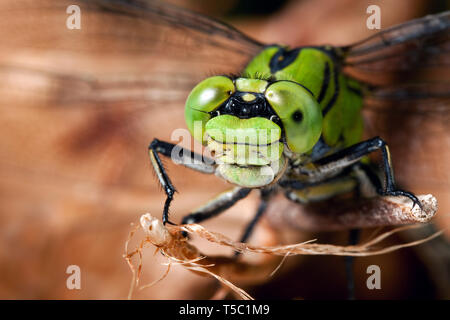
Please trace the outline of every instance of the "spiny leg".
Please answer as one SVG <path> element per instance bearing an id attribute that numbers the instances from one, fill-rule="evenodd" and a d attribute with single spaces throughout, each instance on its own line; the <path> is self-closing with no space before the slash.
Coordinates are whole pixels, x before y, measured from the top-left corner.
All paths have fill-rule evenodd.
<path id="1" fill-rule="evenodd" d="M 250 193 L 252 189 L 246 188 L 236 187 L 220 194 L 215 198 L 211 200 L 204 205 L 193 212 L 185 216 L 182 220 L 182 224 L 199 223 L 213 217 L 218 215 L 227 209 L 231 207 L 238 201 L 246 197 Z M 188 232 L 182 231 L 183 237 L 188 237 Z M 219 287 L 219 283 L 216 283 L 216 286 Z"/>
<path id="2" fill-rule="evenodd" d="M 376 170 L 369 165 L 362 162 L 357 162 L 346 168 L 336 176 L 330 178 L 326 178 L 321 181 L 309 183 L 293 179 L 281 181 L 280 186 L 286 189 L 285 195 L 288 199 L 301 204 L 305 204 L 310 202 L 326 200 L 338 195 L 352 191 L 356 192 L 358 197 L 362 195 L 364 197 L 371 197 L 376 195 L 378 190 L 382 190 L 382 182 L 376 173 Z"/>
<path id="3" fill-rule="evenodd" d="M 256 213 L 252 219 L 247 225 L 240 239 L 240 243 L 244 243 L 248 240 L 252 233 L 256 225 L 261 218 L 264 214 L 267 208 L 269 197 L 273 190 L 272 188 L 268 189 L 262 189 L 261 192 L 261 201 L 256 212 Z M 236 251 L 235 250 L 234 256 L 237 257 L 240 255 L 240 252 Z"/>
<path id="4" fill-rule="evenodd" d="M 246 188 L 236 187 L 232 189 L 227 191 L 220 194 L 215 198 L 211 200 L 203 206 L 199 208 L 193 212 L 189 214 L 182 219 L 182 224 L 198 223 L 213 217 L 221 213 L 232 206 L 238 201 L 246 197 L 250 193 L 252 189 Z"/>
<path id="5" fill-rule="evenodd" d="M 316 168 L 320 173 L 325 174 L 331 171 L 335 171 L 340 168 L 348 167 L 357 162 L 364 156 L 381 149 L 382 154 L 384 174 L 386 181 L 384 189 L 380 188 L 377 189 L 377 193 L 381 195 L 398 196 L 405 196 L 412 200 L 414 205 L 418 205 L 422 209 L 422 205 L 415 195 L 409 192 L 397 189 L 396 189 L 393 172 L 389 149 L 385 141 L 378 137 L 377 137 L 361 142 L 318 160 L 313 163 L 318 166 Z"/>
<path id="6" fill-rule="evenodd" d="M 385 142 L 379 137 L 374 138 L 357 144 L 331 155 L 318 160 L 315 163 L 317 172 L 316 177 L 325 176 L 342 168 L 349 167 L 356 171 L 359 169 L 365 174 L 364 179 L 374 187 L 377 193 L 381 195 L 406 196 L 421 208 L 422 206 L 418 199 L 411 193 L 401 190 L 396 189 L 389 150 Z M 319 200 L 317 195 L 324 197 L 328 196 L 331 197 L 339 192 L 340 177 L 335 177 L 339 180 L 334 179 L 309 185 L 295 180 L 285 181 L 280 185 L 293 189 L 302 190 L 316 190 L 313 195 L 309 194 L 308 197 L 314 200 Z M 386 183 L 384 190 L 381 182 L 378 178 L 373 169 L 360 161 L 362 157 L 377 150 L 381 150 L 383 159 L 383 166 Z M 353 271 L 354 257 L 345 257 L 347 283 L 348 299 L 352 300 L 355 298 L 354 277 Z M 354 245 L 358 242 L 359 230 L 353 228 L 349 235 L 349 244 Z M 301 203 L 298 193 L 294 191 L 290 191 L 286 194 L 290 199 Z M 357 177 L 358 180 L 362 180 L 361 176 Z M 350 189 L 352 185 L 348 185 Z"/>
<path id="7" fill-rule="evenodd" d="M 280 183 L 281 186 L 288 189 L 285 193 L 285 196 L 290 200 L 301 204 L 328 199 L 341 194 L 354 190 L 358 185 L 358 181 L 350 175 L 345 173 L 336 177 L 329 178 L 323 181 L 315 183 L 307 183 L 291 180 L 285 181 Z"/>
<path id="8" fill-rule="evenodd" d="M 252 189 L 237 187 L 233 189 L 225 192 L 220 195 L 192 213 L 184 217 L 182 221 L 183 224 L 198 223 L 213 217 L 221 213 L 232 206 L 238 201 L 246 197 L 250 193 Z M 240 242 L 244 242 L 249 238 L 257 223 L 263 215 L 266 209 L 269 196 L 272 191 L 272 189 L 263 190 L 261 192 L 261 202 L 255 215 L 246 227 L 241 237 Z M 235 256 L 239 256 L 239 253 L 235 251 Z"/>
<path id="9" fill-rule="evenodd" d="M 159 154 L 161 154 L 167 157 L 172 157 L 172 155 L 176 155 L 179 163 L 189 168 L 203 173 L 212 174 L 215 170 L 214 161 L 207 158 L 205 159 L 200 155 L 177 145 L 154 139 L 149 146 L 149 154 L 152 165 L 161 184 L 167 196 L 164 206 L 162 219 L 164 224 L 168 223 L 173 225 L 175 223 L 169 222 L 169 208 L 176 190 L 167 174 Z"/>

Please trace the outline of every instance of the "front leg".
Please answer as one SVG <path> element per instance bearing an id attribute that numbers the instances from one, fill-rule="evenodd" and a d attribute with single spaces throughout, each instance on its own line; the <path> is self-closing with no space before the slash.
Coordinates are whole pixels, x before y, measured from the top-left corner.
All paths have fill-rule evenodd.
<path id="1" fill-rule="evenodd" d="M 165 192 L 167 197 L 164 206 L 162 219 L 164 224 L 168 223 L 173 225 L 175 223 L 169 222 L 169 210 L 170 204 L 173 199 L 174 194 L 176 190 L 167 174 L 163 164 L 159 156 L 161 154 L 167 157 L 171 157 L 174 150 L 178 152 L 176 154 L 178 157 L 181 164 L 191 169 L 204 173 L 211 174 L 215 172 L 215 168 L 214 161 L 210 159 L 206 159 L 207 161 L 200 155 L 192 152 L 191 151 L 173 144 L 154 139 L 148 149 L 151 162 L 161 185 Z M 177 147 L 180 149 L 175 150 L 173 149 Z"/>
<path id="2" fill-rule="evenodd" d="M 318 177 L 325 177 L 333 174 L 333 172 L 338 172 L 343 169 L 351 166 L 360 161 L 365 156 L 377 150 L 381 150 L 385 180 L 385 185 L 383 189 L 379 183 L 375 184 L 377 193 L 381 195 L 400 196 L 405 196 L 412 200 L 414 204 L 422 208 L 422 205 L 415 195 L 409 192 L 397 189 L 395 185 L 391 159 L 389 149 L 385 141 L 378 137 L 377 137 L 361 142 L 318 160 L 314 162 L 315 167 L 314 174 Z M 294 180 L 293 181 L 284 182 L 293 189 L 301 189 L 305 186 Z"/>

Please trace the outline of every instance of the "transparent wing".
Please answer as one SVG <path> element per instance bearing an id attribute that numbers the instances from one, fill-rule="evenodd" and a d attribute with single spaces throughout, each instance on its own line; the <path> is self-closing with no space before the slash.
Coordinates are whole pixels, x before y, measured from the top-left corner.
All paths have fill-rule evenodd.
<path id="1" fill-rule="evenodd" d="M 365 91 L 364 110 L 367 137 L 380 136 L 384 138 L 391 148 L 397 182 L 403 187 L 418 193 L 433 193 L 444 207 L 448 201 L 448 189 L 450 185 L 450 177 L 447 164 L 450 163 L 450 132 L 448 125 L 450 117 L 450 11 L 414 20 L 389 28 L 361 41 L 345 47 L 341 47 L 343 68 L 346 73 L 368 85 Z"/>
<path id="2" fill-rule="evenodd" d="M 446 112 L 450 107 L 450 83 L 442 82 L 419 82 L 417 83 L 406 83 L 402 84 L 376 87 L 371 90 L 365 101 L 367 106 L 383 112 L 387 111 L 396 113 L 413 112 L 421 113 L 430 112 Z"/>
<path id="3" fill-rule="evenodd" d="M 34 81 L 22 82 L 22 86 L 29 85 L 36 98 L 50 99 L 55 98 L 71 101 L 109 100 L 108 102 L 124 100 L 158 100 L 158 94 L 149 94 L 148 89 L 164 91 L 173 88 L 185 91 L 208 74 L 238 72 L 247 61 L 260 49 L 261 45 L 232 28 L 203 16 L 156 1 L 79 1 L 81 29 L 69 29 L 66 25 L 72 14 L 65 12 L 74 2 L 58 1 L 20 1 L 2 3 L 1 31 L 2 36 L 1 53 L 2 70 L 10 79 L 17 70 L 20 77 L 26 77 L 24 72 L 26 67 Z M 59 91 L 70 86 L 72 81 L 75 90 L 73 95 L 71 90 Z M 136 95 L 139 87 L 146 95 Z M 122 90 L 123 86 L 137 90 Z M 17 85 L 16 80 L 10 87 Z M 36 83 L 38 90 L 33 90 Z"/>
<path id="4" fill-rule="evenodd" d="M 401 84 L 376 88 L 365 100 L 364 113 L 366 121 L 366 137 L 380 136 L 387 141 L 391 149 L 396 178 L 399 184 L 406 189 L 413 190 L 417 193 L 430 193 L 436 196 L 444 209 L 448 204 L 448 191 L 450 187 L 450 177 L 448 164 L 450 163 L 450 132 L 449 128 L 450 118 L 450 83 L 436 83 Z"/>
<path id="5" fill-rule="evenodd" d="M 448 125 L 450 118 L 450 11 L 428 16 L 389 28 L 355 44 L 341 48 L 344 69 L 346 73 L 368 85 L 365 97 L 366 136 L 382 136 L 391 147 L 396 175 L 399 184 L 418 193 L 433 193 L 445 205 L 450 184 L 450 177 L 447 165 L 450 161 L 450 132 Z"/>
<path id="6" fill-rule="evenodd" d="M 435 15 L 431 15 L 389 28 L 353 45 L 342 47 L 344 60 L 345 71 L 355 77 L 368 83 L 385 85 L 391 83 L 397 83 L 402 80 L 411 79 L 411 74 L 419 76 L 421 80 L 436 79 L 450 81 L 449 71 L 450 65 L 450 11 Z"/>
<path id="7" fill-rule="evenodd" d="M 153 138 L 170 139 L 173 130 L 185 127 L 183 116 L 185 99 L 195 84 L 211 74 L 238 73 L 248 60 L 260 49 L 261 45 L 228 26 L 198 14 L 157 1 L 93 1 L 15 0 L 0 2 L 0 105 L 2 110 L 0 118 L 0 169 L 3 180 L 2 190 L 12 190 L 3 194 L 1 204 L 13 206 L 31 196 L 38 203 L 53 203 L 64 206 L 61 210 L 73 210 L 81 201 L 72 201 L 77 194 L 89 198 L 98 211 L 100 202 L 106 207 L 116 205 L 118 200 L 109 197 L 111 186 L 124 187 L 122 195 L 141 190 L 147 204 L 151 193 L 150 184 L 157 192 L 157 183 L 152 181 L 146 148 Z M 76 10 L 71 4 L 80 8 L 80 29 L 68 29 Z M 102 195 L 102 200 L 91 198 L 93 194 Z M 140 200 L 129 201 L 131 209 Z"/>

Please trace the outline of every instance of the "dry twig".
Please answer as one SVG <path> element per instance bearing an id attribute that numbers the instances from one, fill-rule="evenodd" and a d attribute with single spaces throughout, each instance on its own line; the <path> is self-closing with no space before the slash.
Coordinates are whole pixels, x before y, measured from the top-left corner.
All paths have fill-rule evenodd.
<path id="1" fill-rule="evenodd" d="M 313 232 L 346 230 L 358 228 L 365 228 L 383 226 L 391 226 L 416 223 L 423 223 L 432 219 L 436 213 L 438 207 L 436 198 L 431 195 L 419 195 L 418 199 L 422 202 L 423 210 L 416 206 L 413 209 L 413 204 L 410 199 L 403 197 L 393 197 L 387 196 L 368 199 L 356 199 L 351 201 L 339 199 L 334 199 L 326 201 L 300 206 L 294 203 L 285 201 L 273 201 L 271 207 L 267 210 L 271 213 L 266 216 L 272 225 L 280 229 L 288 228 Z"/>
<path id="2" fill-rule="evenodd" d="M 279 263 L 277 259 L 270 259 L 268 263 L 258 264 L 251 264 L 231 257 L 217 256 L 205 256 L 182 235 L 181 231 L 185 231 L 222 246 L 228 246 L 241 253 L 249 252 L 269 254 L 275 256 L 308 255 L 366 256 L 383 254 L 406 247 L 417 245 L 439 236 L 443 232 L 439 232 L 419 240 L 397 245 L 386 247 L 379 246 L 381 241 L 396 233 L 407 229 L 416 228 L 421 225 L 404 226 L 384 233 L 367 242 L 352 246 L 342 246 L 312 243 L 316 240 L 291 245 L 269 246 L 257 246 L 245 243 L 235 242 L 221 234 L 209 231 L 197 224 L 174 226 L 165 227 L 160 220 L 147 213 L 141 216 L 140 223 L 146 237 L 134 251 L 128 252 L 128 243 L 136 229 L 132 231 L 127 242 L 125 257 L 133 273 L 133 277 L 129 298 L 138 283 L 142 265 L 142 250 L 146 243 L 152 243 L 168 260 L 168 266 L 178 264 L 197 274 L 211 276 L 220 281 L 223 285 L 239 295 L 242 299 L 253 299 L 245 292 L 227 279 L 256 279 L 263 281 L 271 276 L 278 268 L 275 263 Z M 395 213 L 388 220 L 397 215 L 398 221 L 405 221 L 404 216 L 415 217 L 416 221 L 424 221 L 430 218 L 417 215 L 412 209 L 408 209 L 407 202 L 397 201 L 390 205 L 388 198 L 384 197 L 380 201 L 386 202 L 386 206 L 394 206 Z M 427 196 L 420 198 L 425 208 L 434 215 L 437 206 L 434 197 Z M 140 260 L 137 272 L 131 262 L 131 258 L 138 253 Z M 163 279 L 167 275 L 168 269 L 161 279 L 154 281 L 151 285 Z M 367 218 L 358 218 L 362 221 L 375 221 Z M 367 213 L 373 216 L 375 209 Z"/>

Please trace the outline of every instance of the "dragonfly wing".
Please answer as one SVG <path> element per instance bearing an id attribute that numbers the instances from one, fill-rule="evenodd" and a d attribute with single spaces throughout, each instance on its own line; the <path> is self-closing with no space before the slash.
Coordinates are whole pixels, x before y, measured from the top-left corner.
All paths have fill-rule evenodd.
<path id="1" fill-rule="evenodd" d="M 82 193 L 73 190 L 77 184 L 92 190 L 83 195 L 101 194 L 108 198 L 93 200 L 93 208 L 119 207 L 117 200 L 107 196 L 106 186 L 127 186 L 119 194 L 125 195 L 127 191 L 145 190 L 142 194 L 143 203 L 149 203 L 150 184 L 154 189 L 154 194 L 163 197 L 158 191 L 157 182 L 142 177 L 151 176 L 146 147 L 154 137 L 169 140 L 174 129 L 184 128 L 184 102 L 194 85 L 211 74 L 238 73 L 248 60 L 260 49 L 261 45 L 232 28 L 201 15 L 156 1 L 85 1 L 17 0 L 0 2 L 0 104 L 2 108 L 0 135 L 0 169 L 4 178 L 4 189 L 15 187 L 14 197 L 5 195 L 1 205 L 17 203 L 34 194 L 36 203 L 56 203 L 65 206 L 60 210 L 70 212 L 79 201 L 67 201 Z M 77 4 L 80 10 L 80 29 L 69 28 L 77 11 L 72 4 Z"/>
<path id="2" fill-rule="evenodd" d="M 13 75 L 14 71 L 20 70 L 18 77 L 24 77 L 25 68 L 29 68 L 29 75 L 34 74 L 35 81 L 22 81 L 21 86 L 39 84 L 38 91 L 71 101 L 93 99 L 91 91 L 102 91 L 95 98 L 97 103 L 99 98 L 110 98 L 110 102 L 130 98 L 136 100 L 158 100 L 157 90 L 161 93 L 176 87 L 188 92 L 195 84 L 211 73 L 237 73 L 253 55 L 261 49 L 261 45 L 231 27 L 201 15 L 157 1 L 80 1 L 80 29 L 69 29 L 66 24 L 70 22 L 71 15 L 66 12 L 72 2 L 60 1 L 20 1 L 1 3 L 2 17 L 0 23 L 2 36 L 1 60 L 2 72 L 8 74 L 8 79 L 17 80 Z M 142 87 L 156 94 L 138 97 L 129 87 L 137 91 Z M 61 87 L 68 88 L 72 79 L 74 90 L 74 95 L 70 89 L 60 93 Z M 45 91 L 45 75 L 48 79 L 50 91 Z M 80 86 L 84 86 L 85 91 L 79 92 Z M 187 97 L 182 95 L 180 102 Z M 41 75 L 35 71 L 44 71 Z"/>
<path id="3" fill-rule="evenodd" d="M 385 85 L 389 83 L 397 83 L 406 79 L 410 79 L 411 74 L 418 75 L 422 80 L 435 79 L 442 80 L 443 75 L 446 80 L 450 80 L 448 70 L 450 66 L 450 11 L 435 15 L 431 15 L 389 28 L 353 45 L 342 47 L 345 71 L 356 78 L 369 83 Z"/>
<path id="4" fill-rule="evenodd" d="M 448 111 L 450 104 L 450 82 L 415 82 L 394 85 L 374 87 L 368 95 L 365 101 L 366 106 L 373 108 L 381 112 L 387 111 L 395 113 L 414 112 L 420 113 Z"/>
<path id="5" fill-rule="evenodd" d="M 366 133 L 368 137 L 379 136 L 383 137 L 391 148 L 396 178 L 399 184 L 406 189 L 412 190 L 418 194 L 425 193 L 433 193 L 438 199 L 443 209 L 449 205 L 448 191 L 450 186 L 450 177 L 448 165 L 450 161 L 450 132 L 449 128 L 450 118 L 450 83 L 420 83 L 391 86 L 376 89 L 365 99 L 364 114 L 366 122 Z"/>
<path id="6" fill-rule="evenodd" d="M 450 163 L 450 133 L 448 129 L 450 102 L 450 11 L 428 16 L 389 28 L 361 41 L 345 47 L 341 47 L 343 68 L 347 74 L 367 84 L 369 89 L 366 93 L 364 110 L 367 137 L 380 136 L 384 138 L 391 148 L 397 182 L 403 187 L 418 193 L 434 193 L 444 207 L 448 205 L 447 196 L 450 178 L 447 163 Z"/>

